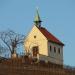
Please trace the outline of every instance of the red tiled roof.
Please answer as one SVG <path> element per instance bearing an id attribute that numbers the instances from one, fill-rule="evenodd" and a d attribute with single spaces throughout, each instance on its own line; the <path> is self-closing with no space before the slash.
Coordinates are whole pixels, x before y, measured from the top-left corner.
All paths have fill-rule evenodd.
<path id="1" fill-rule="evenodd" d="M 60 41 L 53 35 L 49 32 L 47 31 L 48 30 L 42 27 L 41 27 L 39 28 L 38 28 L 41 32 L 48 40 L 49 41 L 59 44 L 64 46 L 64 44 Z"/>

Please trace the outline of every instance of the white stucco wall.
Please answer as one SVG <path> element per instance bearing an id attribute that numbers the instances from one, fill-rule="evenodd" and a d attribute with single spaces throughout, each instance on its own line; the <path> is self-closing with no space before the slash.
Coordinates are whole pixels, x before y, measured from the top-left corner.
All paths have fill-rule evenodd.
<path id="1" fill-rule="evenodd" d="M 63 46 L 60 45 L 55 43 L 49 42 L 48 43 L 48 54 L 49 52 L 48 56 L 50 57 L 50 61 L 58 64 L 63 64 Z M 56 52 L 54 52 L 54 47 L 56 47 Z M 58 48 L 60 48 L 60 53 L 58 52 Z M 50 45 L 52 48 L 51 52 L 50 50 Z"/>
<path id="2" fill-rule="evenodd" d="M 34 46 L 38 46 L 39 48 L 39 54 L 42 54 L 48 56 L 48 49 L 47 44 L 47 40 L 44 36 L 35 25 L 34 25 L 31 31 L 28 35 L 25 40 L 24 46 L 27 52 L 30 51 L 28 52 L 32 52 L 32 47 Z M 36 38 L 33 37 L 36 36 Z"/>

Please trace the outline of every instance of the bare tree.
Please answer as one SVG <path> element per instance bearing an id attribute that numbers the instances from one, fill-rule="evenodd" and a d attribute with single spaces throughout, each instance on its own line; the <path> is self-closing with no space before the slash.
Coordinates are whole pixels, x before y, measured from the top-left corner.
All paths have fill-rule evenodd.
<path id="1" fill-rule="evenodd" d="M 4 44 L 8 49 L 11 53 L 11 57 L 13 53 L 14 55 L 14 51 L 15 52 L 17 47 L 23 44 L 24 40 L 24 37 L 26 36 L 18 34 L 11 30 L 7 30 L 7 31 L 0 32 L 0 38 Z"/>
<path id="2" fill-rule="evenodd" d="M 0 45 L 0 54 L 2 54 L 3 50 L 4 50 L 1 44 Z"/>
<path id="3" fill-rule="evenodd" d="M 0 56 L 2 53 L 6 53 L 4 52 L 8 49 L 5 47 L 4 47 L 0 44 Z"/>

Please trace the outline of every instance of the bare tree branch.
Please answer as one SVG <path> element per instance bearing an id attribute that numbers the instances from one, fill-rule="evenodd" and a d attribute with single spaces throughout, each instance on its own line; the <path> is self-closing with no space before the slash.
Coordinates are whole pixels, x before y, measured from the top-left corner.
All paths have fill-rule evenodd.
<path id="1" fill-rule="evenodd" d="M 6 45 L 8 49 L 11 53 L 12 54 L 13 54 L 15 50 L 18 46 L 23 44 L 25 36 L 23 35 L 18 34 L 11 30 L 6 31 L 0 32 L 0 38 L 5 45 Z"/>
<path id="2" fill-rule="evenodd" d="M 2 54 L 7 50 L 8 50 L 5 46 L 5 49 L 0 43 L 0 54 Z"/>

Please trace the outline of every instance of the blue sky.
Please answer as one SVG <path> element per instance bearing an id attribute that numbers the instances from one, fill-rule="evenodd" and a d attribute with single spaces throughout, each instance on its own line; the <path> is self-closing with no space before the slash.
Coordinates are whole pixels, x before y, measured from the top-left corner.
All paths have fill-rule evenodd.
<path id="1" fill-rule="evenodd" d="M 42 26 L 46 27 L 46 28 L 58 38 L 65 44 L 64 51 L 64 64 L 75 66 L 75 58 L 74 60 L 75 54 L 75 0 L 0 0 L 0 31 L 4 30 L 11 29 L 18 33 L 24 34 L 25 36 L 29 32 L 33 25 L 33 22 L 36 11 L 36 7 L 39 7 L 39 10 L 40 16 L 43 22 L 42 21 Z"/>

